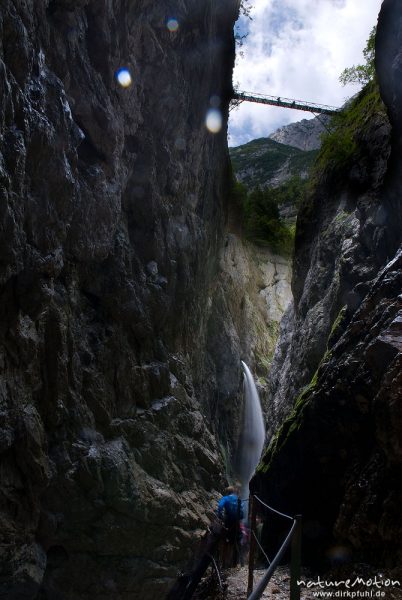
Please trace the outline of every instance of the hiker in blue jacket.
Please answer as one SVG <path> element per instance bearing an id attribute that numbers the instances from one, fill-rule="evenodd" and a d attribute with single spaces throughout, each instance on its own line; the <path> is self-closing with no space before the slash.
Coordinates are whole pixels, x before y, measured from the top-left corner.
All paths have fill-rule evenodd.
<path id="1" fill-rule="evenodd" d="M 224 522 L 225 526 L 229 526 L 235 524 L 233 523 L 240 522 L 243 518 L 244 514 L 242 502 L 238 496 L 236 488 L 232 486 L 230 486 L 225 490 L 225 494 L 219 502 L 217 512 L 219 518 Z"/>
<path id="2" fill-rule="evenodd" d="M 241 536 L 240 522 L 244 516 L 244 512 L 242 502 L 238 495 L 237 488 L 230 486 L 225 490 L 225 494 L 221 499 L 218 504 L 217 514 L 219 518 L 223 523 L 226 530 L 224 540 L 226 549 L 223 549 L 224 562 L 224 566 L 236 566 L 239 557 Z"/>

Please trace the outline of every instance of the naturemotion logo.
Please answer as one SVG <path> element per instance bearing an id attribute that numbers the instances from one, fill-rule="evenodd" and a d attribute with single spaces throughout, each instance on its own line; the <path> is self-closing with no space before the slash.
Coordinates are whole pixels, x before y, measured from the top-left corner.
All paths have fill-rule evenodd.
<path id="1" fill-rule="evenodd" d="M 344 598 L 348 599 L 373 598 L 386 598 L 385 590 L 398 587 L 401 587 L 400 581 L 389 578 L 378 577 L 377 574 L 375 577 L 366 579 L 358 577 L 336 581 L 328 580 L 323 580 L 319 577 L 315 580 L 298 580 L 297 583 L 301 588 L 311 589 L 312 596 L 315 598 Z"/>

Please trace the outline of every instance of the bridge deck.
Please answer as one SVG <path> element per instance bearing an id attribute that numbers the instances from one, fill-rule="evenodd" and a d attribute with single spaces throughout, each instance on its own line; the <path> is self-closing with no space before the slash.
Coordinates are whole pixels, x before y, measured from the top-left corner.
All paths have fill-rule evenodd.
<path id="1" fill-rule="evenodd" d="M 337 107 L 311 103 L 300 100 L 296 100 L 287 98 L 271 96 L 248 92 L 235 91 L 233 98 L 236 100 L 264 104 L 315 113 L 316 114 L 323 114 L 332 115 L 340 111 Z"/>

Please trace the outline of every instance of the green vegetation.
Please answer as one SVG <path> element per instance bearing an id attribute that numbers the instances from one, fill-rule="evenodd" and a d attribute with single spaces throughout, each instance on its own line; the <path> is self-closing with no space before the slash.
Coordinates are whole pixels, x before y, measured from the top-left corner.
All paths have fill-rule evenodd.
<path id="1" fill-rule="evenodd" d="M 308 190 L 309 184 L 308 179 L 302 179 L 300 176 L 294 175 L 287 181 L 280 186 L 270 189 L 270 194 L 278 206 L 285 203 L 293 204 L 298 208 L 302 203 Z"/>
<path id="2" fill-rule="evenodd" d="M 238 147 L 229 149 L 234 170 L 241 178 L 243 182 L 250 190 L 258 186 L 264 187 L 268 181 L 272 179 L 281 168 L 288 170 L 292 176 L 304 176 L 308 173 L 318 154 L 317 150 L 309 151 L 304 151 L 294 147 L 279 143 L 268 138 L 260 138 Z"/>
<path id="3" fill-rule="evenodd" d="M 360 138 L 362 133 L 372 121 L 373 117 L 378 114 L 386 115 L 385 107 L 380 97 L 377 83 L 373 81 L 366 85 L 363 89 L 349 104 L 343 111 L 335 115 L 332 119 L 330 132 L 322 136 L 322 145 L 313 172 L 313 179 L 319 179 L 324 172 L 326 176 L 334 177 L 343 172 L 345 168 L 349 168 L 360 159 L 363 148 Z"/>
<path id="4" fill-rule="evenodd" d="M 332 325 L 330 333 L 328 337 L 327 344 L 327 350 L 332 347 L 334 343 L 335 337 L 338 337 L 339 330 L 343 325 L 346 319 L 347 311 L 347 307 L 345 304 L 342 308 L 338 314 Z"/>
<path id="5" fill-rule="evenodd" d="M 231 480 L 233 477 L 232 467 L 231 454 L 229 446 L 229 443 L 227 442 L 226 446 L 221 443 L 220 444 L 220 451 L 222 460 L 224 465 L 225 473 L 226 476 L 228 480 Z"/>
<path id="6" fill-rule="evenodd" d="M 386 111 L 381 99 L 375 75 L 375 49 L 376 27 L 373 27 L 363 52 L 366 64 L 346 68 L 340 76 L 340 80 L 343 85 L 350 83 L 360 84 L 364 86 L 358 95 L 352 99 L 344 109 L 333 117 L 330 127 L 331 131 L 321 137 L 323 141 L 314 172 L 315 179 L 323 173 L 330 176 L 338 175 L 346 167 L 350 169 L 361 157 L 364 151 L 361 134 L 377 114 L 386 115 Z"/>
<path id="7" fill-rule="evenodd" d="M 259 336 L 259 339 L 264 340 L 266 342 L 263 346 L 257 344 L 255 351 L 255 357 L 256 361 L 257 373 L 263 373 L 265 374 L 269 372 L 275 350 L 276 344 L 279 334 L 279 323 L 271 320 L 267 325 L 266 323 L 260 333 L 257 328 L 256 332 Z M 262 385 L 266 385 L 265 377 L 259 375 L 259 379 Z"/>
<path id="8" fill-rule="evenodd" d="M 279 205 L 285 202 L 289 202 L 298 206 L 302 201 L 307 183 L 299 178 L 294 177 L 278 188 L 257 188 L 248 193 L 246 186 L 238 182 L 234 182 L 231 196 L 240 213 L 244 232 L 247 239 L 258 245 L 269 247 L 273 252 L 285 256 L 291 254 L 293 250 L 295 230 L 295 224 L 289 225 L 281 220 L 279 212 Z"/>
<path id="9" fill-rule="evenodd" d="M 306 403 L 299 403 L 294 409 L 291 414 L 283 423 L 273 438 L 268 448 L 262 457 L 260 462 L 256 469 L 256 473 L 267 473 L 270 469 L 273 460 L 280 451 L 289 441 L 294 433 L 297 432 L 301 425 L 303 420 L 303 411 Z"/>
<path id="10" fill-rule="evenodd" d="M 250 0 L 241 0 L 240 3 L 240 15 L 249 18 L 251 21 L 251 11 L 253 7 L 250 2 Z"/>
<path id="11" fill-rule="evenodd" d="M 327 353 L 323 358 L 318 368 L 309 384 L 305 386 L 294 403 L 294 407 L 291 413 L 283 423 L 273 438 L 271 443 L 262 458 L 256 470 L 258 472 L 267 473 L 275 456 L 289 441 L 294 433 L 298 431 L 303 422 L 303 412 L 311 397 L 314 392 L 318 382 L 318 372 L 327 355 Z"/>
<path id="12" fill-rule="evenodd" d="M 303 421 L 303 411 L 311 399 L 317 387 L 321 369 L 323 369 L 331 356 L 331 348 L 335 334 L 339 330 L 347 315 L 346 305 L 340 311 L 335 320 L 332 326 L 331 332 L 328 338 L 327 348 L 311 380 L 301 391 L 294 403 L 294 407 L 290 415 L 284 422 L 275 435 L 271 443 L 263 457 L 257 469 L 258 472 L 266 473 L 269 471 L 271 463 L 274 457 L 289 441 L 291 435 L 299 429 Z"/>
<path id="13" fill-rule="evenodd" d="M 248 37 L 248 33 L 242 33 L 243 27 L 237 23 L 235 27 L 235 41 L 238 48 L 238 55 L 242 57 L 244 56 L 242 49 L 245 39 Z M 251 12 L 254 7 L 250 4 L 250 0 L 241 0 L 239 8 L 239 19 L 242 20 L 247 19 L 252 20 Z"/>
<path id="14" fill-rule="evenodd" d="M 375 79 L 375 48 L 376 26 L 374 26 L 367 41 L 366 46 L 363 51 L 365 61 L 365 65 L 357 65 L 345 69 L 340 76 L 339 81 L 344 85 L 351 83 L 365 85 L 371 82 Z"/>
<path id="15" fill-rule="evenodd" d="M 268 246 L 273 252 L 285 256 L 291 255 L 293 251 L 295 231 L 294 217 L 290 216 L 291 223 L 281 218 L 280 213 L 290 213 L 302 205 L 308 189 L 308 176 L 318 155 L 318 150 L 304 151 L 289 145 L 279 143 L 269 138 L 260 138 L 238 147 L 229 149 L 233 170 L 242 183 L 234 183 L 231 196 L 233 203 L 237 206 L 243 231 L 247 239 L 258 245 Z M 286 204 L 284 211 L 278 209 Z M 278 181 L 285 182 L 278 185 Z"/>

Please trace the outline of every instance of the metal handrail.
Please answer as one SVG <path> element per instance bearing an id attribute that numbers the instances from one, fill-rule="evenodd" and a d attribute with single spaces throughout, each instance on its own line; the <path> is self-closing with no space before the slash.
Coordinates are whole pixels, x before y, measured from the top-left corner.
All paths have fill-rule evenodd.
<path id="1" fill-rule="evenodd" d="M 262 546 L 257 536 L 253 530 L 252 533 L 252 534 L 260 550 L 260 551 L 264 556 L 267 561 L 268 565 L 271 565 L 271 562 L 268 556 Z"/>
<path id="2" fill-rule="evenodd" d="M 243 101 L 265 104 L 310 112 L 318 114 L 322 114 L 333 115 L 341 110 L 337 107 L 326 105 L 294 99 L 278 96 L 277 97 L 253 92 L 234 90 L 233 99 Z"/>
<path id="3" fill-rule="evenodd" d="M 261 500 L 258 496 L 254 495 L 254 498 L 259 501 L 259 503 L 265 507 L 272 512 L 277 514 L 278 515 L 288 519 L 292 521 L 294 521 L 294 517 L 292 517 L 275 509 L 267 504 Z"/>
<path id="4" fill-rule="evenodd" d="M 267 586 L 283 555 L 291 542 L 292 538 L 297 526 L 297 522 L 295 519 L 287 536 L 281 546 L 277 554 L 271 563 L 269 567 L 263 577 L 254 591 L 250 595 L 247 600 L 256 600 L 260 599 Z"/>
<path id="5" fill-rule="evenodd" d="M 299 515 L 292 517 L 275 509 L 264 502 L 255 494 L 250 496 L 252 510 L 251 515 L 251 540 L 255 540 L 261 548 L 254 531 L 256 520 L 256 513 L 255 500 L 273 513 L 292 521 L 292 526 L 278 551 L 255 590 L 253 590 L 254 552 L 253 545 L 250 546 L 248 594 L 247 600 L 257 600 L 261 597 L 281 559 L 287 548 L 291 545 L 291 566 L 290 589 L 290 600 L 300 600 L 300 589 L 298 585 L 298 580 L 300 579 L 301 559 L 301 516 Z"/>

